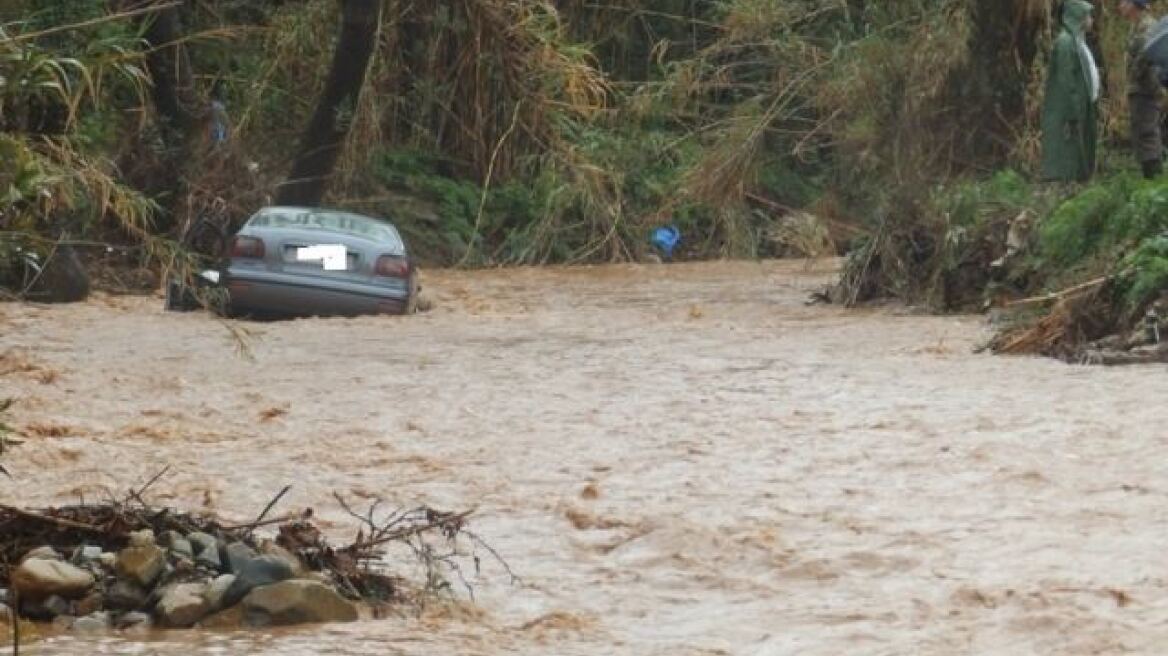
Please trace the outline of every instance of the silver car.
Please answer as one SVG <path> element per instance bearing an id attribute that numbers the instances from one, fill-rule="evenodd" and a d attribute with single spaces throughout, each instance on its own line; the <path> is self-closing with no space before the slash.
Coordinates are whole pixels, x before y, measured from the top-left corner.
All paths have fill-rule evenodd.
<path id="1" fill-rule="evenodd" d="M 266 207 L 255 213 L 230 241 L 219 282 L 228 293 L 227 310 L 231 315 L 270 315 L 303 316 L 315 315 L 406 314 L 415 310 L 418 287 L 416 271 L 397 228 L 387 221 L 349 212 L 317 208 L 287 207 Z"/>

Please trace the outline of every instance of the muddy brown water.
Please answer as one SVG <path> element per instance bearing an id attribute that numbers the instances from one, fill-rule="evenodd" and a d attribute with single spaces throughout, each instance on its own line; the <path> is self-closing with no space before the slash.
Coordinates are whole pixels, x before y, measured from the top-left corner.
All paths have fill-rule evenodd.
<path id="1" fill-rule="evenodd" d="M 170 464 L 172 472 L 152 488 L 154 501 L 250 520 L 284 484 L 294 484 L 282 508 L 312 507 L 338 539 L 353 526 L 330 498 L 335 490 L 354 500 L 478 509 L 471 525 L 504 555 L 524 582 L 511 586 L 504 570 L 485 559 L 473 604 L 431 609 L 422 616 L 252 633 L 166 632 L 143 637 L 58 636 L 27 650 L 28 654 L 669 654 L 819 655 L 1164 653 L 1168 638 L 1168 470 L 1168 379 L 1162 366 L 1111 369 L 1074 367 L 1047 360 L 974 354 L 988 331 L 981 318 L 922 316 L 896 309 L 852 311 L 803 304 L 808 292 L 830 279 L 830 265 L 770 262 L 431 273 L 424 280 L 439 304 L 432 313 L 408 318 L 315 319 L 252 325 L 254 362 L 236 356 L 226 330 L 204 314 L 164 314 L 159 299 L 106 297 L 63 308 L 0 305 L 0 396 L 17 396 L 12 418 L 29 440 L 4 458 L 16 479 L 0 481 L 0 499 L 39 506 L 120 495 Z"/>

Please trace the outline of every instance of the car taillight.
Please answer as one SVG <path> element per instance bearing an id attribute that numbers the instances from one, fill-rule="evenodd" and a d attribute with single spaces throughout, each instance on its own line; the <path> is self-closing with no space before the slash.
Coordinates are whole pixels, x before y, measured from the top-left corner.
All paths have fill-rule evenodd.
<path id="1" fill-rule="evenodd" d="M 399 278 L 408 278 L 410 273 L 410 265 L 408 260 L 400 257 L 389 255 L 381 255 L 376 262 L 374 273 L 379 276 Z"/>
<path id="2" fill-rule="evenodd" d="M 230 253 L 232 257 L 259 259 L 263 259 L 265 252 L 265 248 L 264 243 L 260 238 L 238 235 L 233 238 L 231 245 Z"/>

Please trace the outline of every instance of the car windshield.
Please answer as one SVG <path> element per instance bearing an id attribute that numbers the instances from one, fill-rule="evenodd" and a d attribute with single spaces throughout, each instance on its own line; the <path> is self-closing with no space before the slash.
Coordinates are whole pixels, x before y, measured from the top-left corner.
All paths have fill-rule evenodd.
<path id="1" fill-rule="evenodd" d="M 321 230 L 344 233 L 390 244 L 397 250 L 404 251 L 402 240 L 394 227 L 384 222 L 364 216 L 342 212 L 290 209 L 261 211 L 248 222 L 248 226 L 257 227 L 289 228 Z"/>

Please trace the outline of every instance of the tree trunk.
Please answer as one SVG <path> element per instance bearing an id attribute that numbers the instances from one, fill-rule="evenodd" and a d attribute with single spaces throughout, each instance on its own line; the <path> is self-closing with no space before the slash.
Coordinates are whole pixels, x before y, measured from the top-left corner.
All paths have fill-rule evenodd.
<path id="1" fill-rule="evenodd" d="M 343 0 L 341 31 L 325 87 L 312 117 L 303 135 L 295 161 L 287 180 L 278 187 L 275 203 L 282 205 L 315 206 L 320 204 L 342 149 L 355 113 L 371 55 L 375 45 L 380 15 L 380 0 Z"/>
<path id="2" fill-rule="evenodd" d="M 168 148 L 180 153 L 186 150 L 186 143 L 193 133 L 197 117 L 194 84 L 188 53 L 181 43 L 184 33 L 180 14 L 181 6 L 175 6 L 147 15 L 144 39 L 149 49 L 146 58 L 146 63 L 153 82 L 152 97 L 163 126 L 163 135 Z"/>

